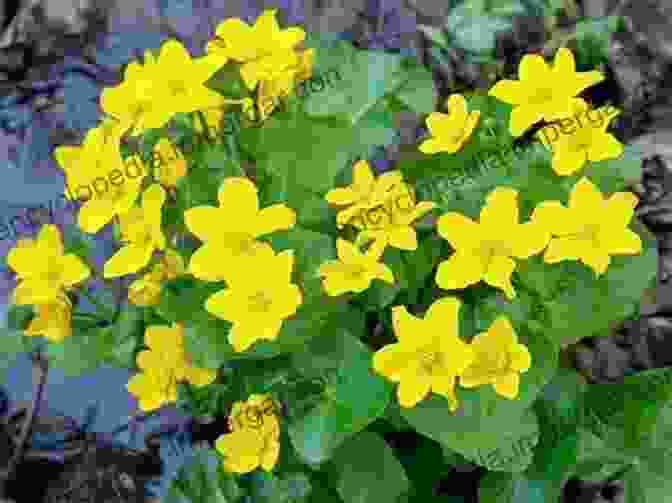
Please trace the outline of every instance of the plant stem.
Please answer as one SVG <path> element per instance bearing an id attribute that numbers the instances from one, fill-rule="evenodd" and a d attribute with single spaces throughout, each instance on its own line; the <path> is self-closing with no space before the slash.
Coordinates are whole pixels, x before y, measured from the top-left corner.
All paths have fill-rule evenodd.
<path id="1" fill-rule="evenodd" d="M 197 116 L 202 128 L 203 128 L 204 134 L 210 144 L 214 144 L 214 139 L 211 135 L 210 129 L 207 123 L 204 113 L 200 110 L 199 109 L 196 113 Z"/>
<path id="2" fill-rule="evenodd" d="M 17 443 L 15 449 L 6 469 L 4 472 L 0 471 L 0 495 L 4 497 L 6 484 L 13 475 L 19 462 L 23 456 L 25 445 L 32 429 L 39 405 L 41 403 L 47 376 L 48 368 L 48 362 L 39 350 L 33 356 L 33 380 L 35 391 L 32 398 L 28 415 L 24 423 Z"/>

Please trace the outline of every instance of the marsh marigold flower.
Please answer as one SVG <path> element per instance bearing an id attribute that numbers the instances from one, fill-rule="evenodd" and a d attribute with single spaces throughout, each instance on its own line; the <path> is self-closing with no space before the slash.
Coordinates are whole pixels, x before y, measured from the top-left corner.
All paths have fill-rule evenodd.
<path id="1" fill-rule="evenodd" d="M 206 48 L 207 53 L 220 53 L 233 60 L 242 63 L 240 74 L 248 89 L 253 90 L 259 81 L 277 77 L 277 72 L 293 67 L 298 67 L 300 62 L 299 57 L 295 51 L 295 47 L 305 39 L 305 31 L 297 26 L 281 30 L 275 16 L 278 9 L 267 9 L 258 17 L 252 27 L 238 18 L 229 18 L 221 22 L 216 29 L 216 38 L 207 43 Z"/>
<path id="2" fill-rule="evenodd" d="M 219 437 L 215 443 L 216 450 L 224 457 L 223 466 L 226 471 L 241 474 L 250 472 L 260 467 L 267 471 L 272 470 L 278 460 L 280 449 L 280 426 L 276 413 L 277 407 L 269 395 L 253 395 L 245 402 L 235 402 L 228 420 L 232 432 Z"/>
<path id="3" fill-rule="evenodd" d="M 145 344 L 149 349 L 140 351 L 136 357 L 136 362 L 141 371 L 133 376 L 127 384 L 127 390 L 138 398 L 140 407 L 143 411 L 150 411 L 158 408 L 167 403 L 174 402 L 177 398 L 177 390 L 176 385 L 178 381 L 186 381 L 196 386 L 202 386 L 212 383 L 216 377 L 216 372 L 209 369 L 195 367 L 188 362 L 184 349 L 182 327 L 179 323 L 172 326 L 149 326 L 145 332 Z"/>
<path id="4" fill-rule="evenodd" d="M 140 208 L 136 207 L 121 215 L 119 219 L 122 237 L 125 245 L 108 260 L 104 267 L 104 278 L 112 278 L 136 272 L 148 264 L 154 251 L 164 249 L 166 245 L 166 240 L 161 228 L 161 210 L 166 198 L 165 190 L 158 184 L 154 184 L 145 190 L 142 197 L 142 204 Z"/>
<path id="5" fill-rule="evenodd" d="M 326 201 L 333 205 L 341 207 L 337 215 L 337 227 L 342 227 L 363 211 L 383 203 L 387 194 L 393 187 L 402 183 L 403 179 L 400 171 L 387 172 L 375 178 L 366 160 L 359 160 L 354 164 L 352 174 L 352 182 L 350 186 L 332 189 L 325 196 Z"/>
<path id="6" fill-rule="evenodd" d="M 549 142 L 544 134 L 540 134 L 543 143 L 553 149 L 552 168 L 558 175 L 564 176 L 573 174 L 582 169 L 589 161 L 593 162 L 617 158 L 623 153 L 623 145 L 611 134 L 606 132 L 610 121 L 621 113 L 617 110 L 611 114 L 607 113 L 608 107 L 603 107 L 593 110 L 584 102 L 576 105 L 574 117 L 566 120 L 572 122 L 576 126 L 571 132 L 559 134 L 557 140 Z M 596 114 L 600 120 L 598 124 L 594 124 L 591 113 Z M 555 124 L 547 127 L 559 127 Z"/>
<path id="7" fill-rule="evenodd" d="M 18 283 L 13 293 L 13 299 L 15 304 L 49 304 L 63 298 L 64 291 L 82 282 L 90 276 L 90 270 L 76 254 L 64 254 L 63 244 L 59 230 L 55 225 L 49 224 L 41 228 L 36 240 L 30 239 L 19 239 L 15 247 L 10 250 L 7 256 L 7 265 L 16 272 Z"/>
<path id="8" fill-rule="evenodd" d="M 184 220 L 188 230 L 204 243 L 191 257 L 188 271 L 197 278 L 212 281 L 226 279 L 228 272 L 241 268 L 241 261 L 254 260 L 257 255 L 270 247 L 267 243 L 256 241 L 258 237 L 280 230 L 287 230 L 296 223 L 296 213 L 284 204 L 275 204 L 260 210 L 257 188 L 250 179 L 242 177 L 232 177 L 224 179 L 218 192 L 219 207 L 201 206 L 189 209 L 184 212 Z"/>
<path id="9" fill-rule="evenodd" d="M 430 131 L 432 138 L 424 141 L 419 147 L 420 151 L 427 154 L 433 154 L 439 152 L 455 153 L 461 149 L 464 144 L 470 137 L 479 120 L 480 111 L 468 112 L 466 99 L 461 94 L 451 94 L 445 103 L 449 113 L 432 112 L 426 119 L 426 124 Z"/>
<path id="10" fill-rule="evenodd" d="M 546 201 L 539 204 L 532 213 L 532 219 L 549 230 L 552 238 L 544 255 L 544 261 L 548 263 L 556 263 L 563 260 L 579 260 L 594 270 L 597 276 L 605 272 L 610 262 L 610 255 L 630 255 L 642 253 L 642 244 L 640 236 L 626 227 L 633 216 L 638 200 L 637 196 L 628 192 L 619 192 L 612 194 L 606 201 L 600 191 L 584 176 L 573 188 L 570 194 L 568 208 L 558 201 Z"/>
<path id="11" fill-rule="evenodd" d="M 550 236 L 543 226 L 538 225 L 534 222 L 519 224 L 518 191 L 507 187 L 498 187 L 488 194 L 485 205 L 480 211 L 480 222 L 475 222 L 462 214 L 451 212 L 442 215 L 437 222 L 437 228 L 439 235 L 448 241 L 455 252 L 449 259 L 440 263 L 436 275 L 436 281 L 439 287 L 449 290 L 465 288 L 482 280 L 495 287 L 503 290 L 510 299 L 516 297 L 510 279 L 516 265 L 512 257 L 524 259 L 542 251 L 548 243 Z"/>
<path id="12" fill-rule="evenodd" d="M 459 405 L 454 390 L 456 379 L 472 362 L 474 357 L 472 348 L 459 338 L 458 332 L 459 322 L 458 314 L 461 304 L 456 297 L 447 297 L 436 300 L 429 308 L 423 320 L 408 313 L 406 306 L 397 306 L 393 308 L 393 321 L 394 333 L 399 342 L 387 346 L 376 352 L 373 357 L 373 367 L 376 372 L 399 384 L 397 394 L 400 406 L 413 407 L 428 395 L 430 391 L 441 395 L 447 399 L 450 410 L 455 411 Z"/>
<path id="13" fill-rule="evenodd" d="M 358 217 L 353 219 L 351 224 L 360 230 L 355 244 L 360 245 L 368 241 L 372 241 L 383 247 L 388 246 L 406 250 L 417 250 L 417 237 L 416 232 L 412 225 L 415 221 L 421 218 L 436 206 L 435 202 L 428 201 L 416 202 L 413 188 L 403 182 L 389 189 L 384 198 L 384 203 L 361 212 Z"/>
<path id="14" fill-rule="evenodd" d="M 249 268 L 233 270 L 227 278 L 228 288 L 214 294 L 207 299 L 205 306 L 206 310 L 217 317 L 230 321 L 233 325 L 229 333 L 229 342 L 237 352 L 245 351 L 258 340 L 273 340 L 278 336 L 284 319 L 294 315 L 303 301 L 303 297 L 299 287 L 291 282 L 291 278 L 294 261 L 293 250 L 287 250 L 277 254 L 269 247 L 260 250 L 253 263 L 249 263 Z"/>
<path id="15" fill-rule="evenodd" d="M 100 102 L 104 112 L 133 124 L 132 135 L 138 135 L 147 129 L 162 128 L 177 112 L 186 113 L 215 106 L 221 102 L 221 95 L 205 86 L 205 82 L 227 61 L 225 57 L 192 59 L 185 47 L 176 39 L 169 39 L 162 44 L 157 58 L 149 50 L 145 51 L 144 65 L 134 61 L 128 64 L 124 73 L 124 79 L 119 85 L 106 88 L 101 94 Z"/>
<path id="16" fill-rule="evenodd" d="M 523 57 L 518 68 L 519 80 L 499 80 L 489 92 L 489 95 L 514 106 L 510 119 L 510 133 L 515 137 L 519 137 L 531 126 L 541 120 L 551 121 L 571 116 L 577 104 L 584 100 L 575 97 L 589 87 L 603 80 L 604 76 L 599 71 L 576 72 L 574 56 L 570 50 L 564 47 L 558 49 L 551 68 L 539 54 L 528 54 Z"/>
<path id="17" fill-rule="evenodd" d="M 517 337 L 508 319 L 504 317 L 498 317 L 492 324 L 486 332 L 478 334 L 473 338 L 469 345 L 474 351 L 475 358 L 471 365 L 460 374 L 460 385 L 466 388 L 470 388 L 491 383 L 498 394 L 512 400 L 518 396 L 520 378 L 519 373 L 528 371 L 531 364 L 531 355 L 525 346 L 517 342 Z"/>
<path id="18" fill-rule="evenodd" d="M 96 233 L 114 217 L 128 211 L 134 204 L 140 194 L 143 178 L 139 156 L 131 156 L 124 160 L 121 155 L 120 140 L 125 128 L 124 124 L 109 120 L 88 131 L 82 144 L 78 146 L 59 146 L 54 151 L 54 157 L 65 173 L 69 198 L 81 200 L 82 206 L 78 212 L 78 225 L 86 233 Z M 126 176 L 121 184 L 110 182 L 125 172 Z"/>
<path id="19" fill-rule="evenodd" d="M 43 336 L 47 339 L 54 342 L 60 342 L 66 337 L 71 335 L 71 312 L 72 306 L 66 294 L 63 297 L 48 303 L 37 305 L 37 316 L 32 319 L 29 325 L 24 332 L 25 335 L 32 335 Z"/>
<path id="20" fill-rule="evenodd" d="M 172 250 L 166 250 L 160 262 L 156 263 L 149 272 L 130 284 L 128 290 L 128 298 L 131 303 L 144 306 L 151 305 L 158 303 L 160 296 L 162 282 L 173 279 L 185 273 L 185 268 L 184 261 L 178 253 Z"/>
<path id="21" fill-rule="evenodd" d="M 355 245 L 343 239 L 338 239 L 336 244 L 337 248 L 338 260 L 331 260 L 321 264 L 318 271 L 323 280 L 324 289 L 328 295 L 335 296 L 350 292 L 362 292 L 369 287 L 373 279 L 379 279 L 390 283 L 394 282 L 394 275 L 387 265 L 379 261 L 383 251 L 381 246 L 375 243 L 368 249 L 366 253 L 362 253 Z"/>

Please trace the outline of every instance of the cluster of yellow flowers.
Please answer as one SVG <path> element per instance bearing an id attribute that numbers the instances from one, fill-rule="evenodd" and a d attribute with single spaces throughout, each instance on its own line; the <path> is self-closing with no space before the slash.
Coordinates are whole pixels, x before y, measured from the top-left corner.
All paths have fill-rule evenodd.
<path id="1" fill-rule="evenodd" d="M 535 208 L 529 222 L 519 223 L 518 191 L 508 187 L 497 187 L 488 194 L 478 222 L 456 212 L 444 213 L 437 221 L 437 230 L 455 252 L 438 266 L 436 284 L 444 290 L 462 289 L 482 281 L 503 291 L 510 300 L 516 296 L 510 278 L 516 266 L 514 259 L 526 259 L 545 250 L 544 259 L 547 264 L 565 260 L 579 260 L 595 270 L 597 277 L 606 271 L 612 254 L 639 254 L 643 248 L 639 236 L 627 228 L 638 200 L 634 194 L 623 192 L 615 193 L 607 200 L 587 178 L 583 177 L 572 188 L 568 208 L 558 201 L 544 201 Z M 374 369 L 398 384 L 398 399 L 402 406 L 413 407 L 431 391 L 445 396 L 453 412 L 458 405 L 454 390 L 456 379 L 466 388 L 491 383 L 499 395 L 512 399 L 518 395 L 519 373 L 527 371 L 531 364 L 531 355 L 525 346 L 518 343 L 513 327 L 505 317 L 498 318 L 485 333 L 479 334 L 467 345 L 457 334 L 459 299 L 447 296 L 432 303 L 423 321 L 414 317 L 402 306 L 393 307 L 394 332 L 399 342 L 385 347 L 374 355 Z M 323 264 L 320 269 L 326 292 L 331 295 L 365 291 L 374 277 L 393 283 L 392 271 L 379 261 L 387 245 L 406 250 L 417 249 L 417 238 L 411 224 L 435 206 L 430 202 L 416 203 L 412 188 L 404 183 L 400 172 L 392 171 L 375 178 L 366 161 L 359 161 L 353 168 L 352 186 L 332 190 L 325 196 L 328 202 L 339 207 L 336 223 L 341 227 L 348 223 L 360 231 L 354 245 L 340 239 L 338 245 L 339 260 Z M 552 121 L 561 120 L 589 106 L 577 94 L 603 78 L 597 71 L 575 73 L 574 57 L 568 49 L 562 48 L 557 52 L 552 70 L 540 55 L 526 55 L 519 66 L 521 81 L 500 80 L 489 93 L 515 106 L 511 114 L 510 130 L 512 135 L 519 136 L 541 119 Z M 480 117 L 480 111 L 468 112 L 465 97 L 454 93 L 447 101 L 451 114 L 433 113 L 426 120 L 432 136 L 418 147 L 424 153 L 446 152 L 452 154 L 460 150 L 471 135 Z M 618 157 L 622 152 L 622 145 L 602 127 L 598 130 L 587 125 L 578 129 L 571 138 L 560 143 L 553 161 L 554 170 L 563 175 L 572 174 L 588 162 Z M 366 255 L 359 252 L 358 245 L 372 242 Z"/>
<path id="2" fill-rule="evenodd" d="M 111 278 L 138 272 L 149 265 L 155 252 L 162 252 L 162 260 L 129 288 L 129 301 L 142 305 L 157 304 L 162 282 L 187 273 L 203 281 L 226 281 L 226 288 L 211 295 L 205 302 L 206 311 L 233 324 L 227 338 L 235 351 L 244 352 L 259 340 L 276 340 L 284 320 L 296 314 L 304 295 L 291 278 L 294 265 L 294 250 L 277 252 L 259 237 L 295 226 L 296 212 L 283 203 L 260 209 L 257 186 L 247 177 L 225 178 L 218 189 L 218 206 L 197 206 L 184 211 L 184 224 L 202 243 L 185 266 L 181 256 L 171 248 L 161 228 L 161 212 L 169 190 L 188 172 L 185 160 L 176 155 L 168 172 L 143 188 L 144 178 L 134 179 L 84 203 L 77 222 L 84 232 L 95 233 L 116 217 L 124 246 L 104 265 L 104 277 Z M 96 128 L 89 131 L 81 147 L 59 147 L 54 154 L 70 182 L 89 184 L 97 177 L 107 176 L 124 165 L 119 144 L 123 135 L 163 127 L 175 113 L 213 110 L 234 104 L 249 112 L 250 100 L 227 100 L 203 85 L 228 59 L 239 61 L 242 80 L 263 99 L 289 92 L 295 81 L 310 75 L 312 51 L 295 51 L 306 35 L 300 28 L 279 29 L 274 10 L 266 10 L 251 28 L 239 19 L 227 19 L 217 27 L 217 37 L 208 43 L 206 57 L 192 59 L 179 41 L 167 40 L 157 57 L 147 50 L 144 65 L 134 62 L 127 66 L 122 84 L 105 90 L 100 101 L 108 117 Z M 437 268 L 436 283 L 445 290 L 463 289 L 482 280 L 515 298 L 511 280 L 516 261 L 545 251 L 544 261 L 580 260 L 602 275 L 613 254 L 639 254 L 642 245 L 638 236 L 627 228 L 638 198 L 628 193 L 614 193 L 607 201 L 585 176 L 572 188 L 568 208 L 558 201 L 543 201 L 535 209 L 529 222 L 519 223 L 517 190 L 499 186 L 488 195 L 478 223 L 454 211 L 439 217 L 437 231 L 456 251 Z M 518 395 L 520 375 L 531 367 L 531 354 L 518 340 L 510 322 L 503 316 L 467 344 L 458 336 L 459 299 L 447 296 L 432 303 L 423 319 L 411 315 L 403 305 L 392 308 L 396 342 L 374 353 L 373 369 L 398 384 L 397 393 L 400 405 L 412 408 L 431 391 L 445 396 L 452 412 L 459 406 L 454 389 L 458 376 L 464 388 L 492 384 L 497 393 L 512 400 Z M 321 264 L 318 273 L 329 296 L 365 291 L 376 278 L 393 284 L 393 272 L 381 261 L 387 246 L 412 251 L 419 245 L 413 223 L 436 207 L 432 202 L 417 202 L 412 188 L 397 170 L 374 177 L 366 160 L 359 160 L 353 167 L 352 185 L 329 190 L 324 199 L 338 208 L 337 227 L 350 225 L 358 231 L 355 242 L 337 239 L 337 259 Z M 38 313 L 27 332 L 61 340 L 70 333 L 70 305 L 65 291 L 89 277 L 91 270 L 74 255 L 65 255 L 58 229 L 50 224 L 41 229 L 37 240 L 20 240 L 6 260 L 20 279 L 13 296 L 16 303 L 38 305 Z M 490 93 L 513 106 L 510 129 L 516 137 L 539 120 L 559 120 L 587 106 L 576 94 L 603 78 L 598 72 L 575 73 L 572 52 L 560 48 L 551 70 L 539 55 L 524 56 L 520 68 L 521 81 L 500 81 Z M 176 382 L 185 380 L 197 386 L 214 382 L 214 371 L 191 366 L 184 351 L 181 325 L 147 327 L 144 340 L 149 349 L 137 354 L 138 373 L 128 382 L 128 391 L 139 397 L 142 410 L 151 410 L 176 399 Z M 252 395 L 246 403 L 236 402 L 230 417 L 232 433 L 220 437 L 216 446 L 225 456 L 226 468 L 243 474 L 260 466 L 269 471 L 276 463 L 279 451 L 279 421 L 266 396 Z M 457 152 L 471 136 L 481 112 L 468 113 L 464 97 L 453 94 L 447 102 L 452 114 L 433 113 L 426 119 L 433 137 L 418 147 L 423 153 Z M 563 143 L 559 164 L 610 158 L 618 150 L 606 133 L 581 132 L 575 141 Z M 157 144 L 157 152 L 173 147 L 166 140 Z"/>

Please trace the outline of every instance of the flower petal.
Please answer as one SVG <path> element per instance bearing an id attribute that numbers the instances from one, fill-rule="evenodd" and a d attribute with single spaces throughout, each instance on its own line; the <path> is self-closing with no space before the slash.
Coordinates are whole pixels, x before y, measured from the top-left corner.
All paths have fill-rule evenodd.
<path id="1" fill-rule="evenodd" d="M 439 264 L 436 275 L 436 282 L 439 287 L 446 290 L 450 290 L 461 289 L 477 283 L 483 278 L 484 270 L 482 258 L 472 250 L 458 250 L 450 257 Z"/>

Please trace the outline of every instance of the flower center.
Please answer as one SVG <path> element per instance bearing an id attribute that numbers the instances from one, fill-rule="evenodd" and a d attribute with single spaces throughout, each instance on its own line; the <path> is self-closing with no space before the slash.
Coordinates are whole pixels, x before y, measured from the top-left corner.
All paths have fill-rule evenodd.
<path id="1" fill-rule="evenodd" d="M 448 137 L 449 141 L 452 143 L 457 143 L 464 137 L 465 133 L 465 128 L 463 127 L 458 130 L 459 131 L 453 132 L 451 132 Z"/>
<path id="2" fill-rule="evenodd" d="M 230 250 L 236 255 L 251 255 L 254 250 L 255 239 L 252 235 L 244 233 L 231 233 L 230 236 L 229 242 L 227 243 Z"/>
<path id="3" fill-rule="evenodd" d="M 350 265 L 350 268 L 347 274 L 348 277 L 353 280 L 357 280 L 362 278 L 366 271 L 365 268 L 360 265 Z"/>
<path id="4" fill-rule="evenodd" d="M 443 359 L 441 354 L 434 350 L 429 348 L 428 348 L 421 351 L 419 355 L 420 366 L 423 370 L 429 374 L 432 374 L 434 369 L 441 364 Z"/>
<path id="5" fill-rule="evenodd" d="M 491 262 L 495 256 L 510 256 L 510 252 L 508 248 L 504 242 L 495 240 L 490 240 L 482 243 L 481 248 L 481 255 L 483 259 L 484 268 L 487 269 Z"/>
<path id="6" fill-rule="evenodd" d="M 366 229 L 383 229 L 391 224 L 391 216 L 383 205 L 366 210 L 363 216 L 363 221 Z"/>

